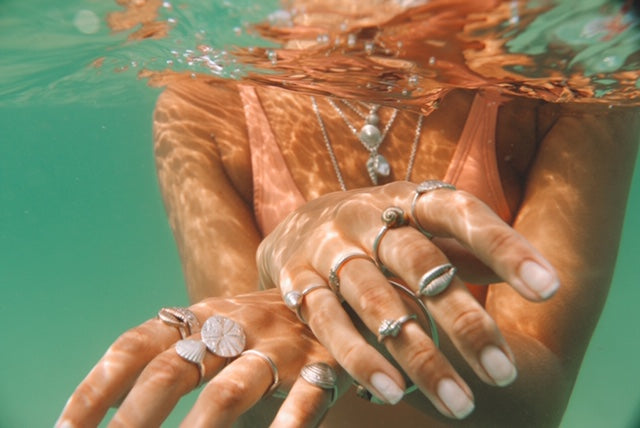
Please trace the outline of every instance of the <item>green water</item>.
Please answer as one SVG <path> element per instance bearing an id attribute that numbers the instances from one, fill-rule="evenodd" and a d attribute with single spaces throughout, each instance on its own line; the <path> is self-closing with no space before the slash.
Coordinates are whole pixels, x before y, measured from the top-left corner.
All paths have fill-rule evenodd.
<path id="1" fill-rule="evenodd" d="M 51 427 L 71 392 L 114 339 L 126 329 L 154 316 L 159 307 L 187 303 L 176 250 L 165 218 L 155 178 L 151 146 L 151 116 L 156 92 L 128 75 L 108 76 L 108 88 L 76 81 L 64 83 L 68 101 L 33 96 L 29 102 L 0 102 L 0 311 L 2 343 L 0 357 L 0 427 Z M 640 168 L 636 168 L 616 273 L 610 296 L 588 352 L 562 426 L 566 428 L 583 427 L 636 427 L 640 418 L 640 334 L 638 309 L 640 294 Z M 42 73 L 33 80 L 34 93 L 47 93 L 42 83 L 84 69 L 57 63 L 58 67 Z M 0 18 L 26 13 L 22 4 L 0 0 Z M 0 25 L 0 65 L 16 35 Z M 89 49 L 72 53 L 86 63 L 96 52 Z M 165 426 L 175 426 L 188 406 L 186 402 Z M 0 66 L 0 85 L 11 81 Z M 13 55 L 23 59 L 27 68 L 33 57 Z M 95 6 L 94 1 L 75 2 Z"/>

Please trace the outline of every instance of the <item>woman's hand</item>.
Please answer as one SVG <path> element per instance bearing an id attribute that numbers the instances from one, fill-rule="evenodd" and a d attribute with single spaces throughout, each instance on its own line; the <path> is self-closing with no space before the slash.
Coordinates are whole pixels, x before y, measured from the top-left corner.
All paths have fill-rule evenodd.
<path id="1" fill-rule="evenodd" d="M 153 319 L 121 335 L 71 396 L 56 425 L 61 427 L 96 426 L 104 417 L 109 408 L 121 403 L 111 422 L 111 426 L 159 426 L 168 415 L 181 397 L 195 388 L 200 380 L 199 365 L 189 362 L 178 355 L 174 346 L 181 336 L 179 329 L 158 319 Z M 273 396 L 263 400 L 280 407 L 273 423 L 287 424 L 296 420 L 296 426 L 315 426 L 331 403 L 332 392 L 313 385 L 298 376 L 304 365 L 321 361 L 330 364 L 338 374 L 338 391 L 344 392 L 348 378 L 325 349 L 282 303 L 279 293 L 273 290 L 238 296 L 232 299 L 210 298 L 189 308 L 202 323 L 210 316 L 221 315 L 235 321 L 242 326 L 246 335 L 246 349 L 257 351 L 271 359 L 276 368 L 279 379 L 276 395 L 289 394 L 283 403 Z M 274 372 L 267 359 L 250 352 L 233 359 L 222 358 L 207 351 L 203 361 L 204 369 L 203 388 L 195 404 L 183 422 L 184 426 L 229 426 L 242 414 L 259 402 L 274 383 Z M 189 337 L 195 340 L 201 338 L 199 333 Z M 275 411 L 269 410 L 271 418 Z"/>
<path id="2" fill-rule="evenodd" d="M 454 239 L 527 299 L 537 301 L 549 298 L 558 287 L 558 278 L 550 264 L 520 235 L 496 216 L 487 206 L 466 192 L 442 188 L 426 192 L 414 200 L 416 185 L 404 181 L 380 187 L 329 194 L 308 203 L 293 213 L 262 242 L 258 255 L 259 274 L 265 286 L 277 285 L 285 298 L 346 371 L 378 398 L 391 404 L 402 398 L 405 383 L 402 374 L 363 338 L 341 305 L 342 297 L 372 333 L 379 334 L 384 321 L 402 320 L 399 332 L 385 332 L 379 339 L 407 375 L 444 415 L 462 419 L 474 409 L 472 391 L 419 324 L 405 317 L 411 315 L 404 302 L 378 267 L 383 267 L 404 282 L 423 302 L 475 373 L 487 384 L 502 386 L 511 383 L 517 376 L 512 354 L 493 320 L 468 291 L 460 277 L 453 276 L 447 256 L 415 227 L 389 227 L 383 232 L 381 215 L 386 208 L 394 206 L 413 216 L 411 226 L 419 225 L 436 237 Z M 447 288 L 437 296 L 429 297 L 419 291 L 437 283 Z M 465 275 L 474 276 L 474 267 L 460 266 Z M 428 275 L 435 267 L 442 267 L 440 274 Z M 337 279 L 330 280 L 332 270 Z"/>

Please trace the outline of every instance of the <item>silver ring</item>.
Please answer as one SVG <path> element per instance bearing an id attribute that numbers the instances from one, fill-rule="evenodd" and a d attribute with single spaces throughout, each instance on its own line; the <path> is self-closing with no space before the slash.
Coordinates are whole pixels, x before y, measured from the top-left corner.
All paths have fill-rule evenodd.
<path id="1" fill-rule="evenodd" d="M 331 290 L 331 288 L 325 284 L 314 284 L 306 288 L 301 292 L 294 290 L 287 292 L 283 297 L 286 306 L 290 309 L 295 312 L 298 318 L 303 324 L 307 324 L 306 320 L 304 320 L 301 313 L 301 309 L 303 301 L 305 296 L 313 291 L 323 288 Z"/>
<path id="2" fill-rule="evenodd" d="M 427 321 L 429 326 L 429 334 L 436 347 L 439 347 L 439 336 L 436 323 L 423 302 L 414 292 L 405 286 L 395 281 L 391 280 L 388 282 L 394 287 L 412 299 L 416 303 L 422 314 Z M 408 386 L 404 393 L 405 396 L 417 390 L 418 386 L 415 384 Z M 370 401 L 374 403 L 381 403 L 375 396 L 371 396 Z M 363 392 L 361 398 L 365 398 Z"/>
<path id="3" fill-rule="evenodd" d="M 381 323 L 378 330 L 378 334 L 379 334 L 377 339 L 379 343 L 382 343 L 384 339 L 390 336 L 393 337 L 397 337 L 399 334 L 404 324 L 409 321 L 418 319 L 416 314 L 409 314 L 401 317 L 395 320 L 391 319 L 384 319 Z"/>
<path id="4" fill-rule="evenodd" d="M 373 259 L 364 253 L 351 253 L 341 256 L 337 261 L 330 270 L 329 277 L 328 276 L 329 283 L 332 289 L 336 295 L 340 296 L 340 284 L 339 275 L 340 271 L 345 264 L 352 259 L 359 258 L 368 260 L 374 263 Z"/>
<path id="5" fill-rule="evenodd" d="M 320 388 L 331 391 L 331 400 L 329 406 L 330 407 L 334 404 L 338 397 L 337 382 L 337 376 L 335 370 L 330 365 L 323 362 L 316 362 L 304 366 L 300 373 L 300 376 L 309 383 Z"/>
<path id="6" fill-rule="evenodd" d="M 398 207 L 393 206 L 385 209 L 382 214 L 381 218 L 384 224 L 376 236 L 374 240 L 372 251 L 376 263 L 381 271 L 388 277 L 391 273 L 382 263 L 379 257 L 379 247 L 382 239 L 389 229 L 397 228 L 408 224 L 408 218 L 402 209 Z"/>
<path id="7" fill-rule="evenodd" d="M 450 285 L 457 270 L 453 265 L 447 263 L 434 268 L 425 273 L 419 280 L 419 294 L 428 297 L 432 297 L 441 293 Z"/>
<path id="8" fill-rule="evenodd" d="M 442 189 L 456 190 L 456 187 L 454 185 L 438 180 L 429 180 L 419 183 L 414 192 L 414 196 L 411 205 L 411 215 L 419 231 L 424 234 L 427 238 L 431 239 L 434 236 L 424 228 L 420 223 L 416 215 L 415 209 L 416 211 L 417 202 L 421 195 L 433 190 Z"/>
<path id="9" fill-rule="evenodd" d="M 206 346 L 201 340 L 187 339 L 183 339 L 175 343 L 175 349 L 177 354 L 184 359 L 199 366 L 199 379 L 196 387 L 200 386 L 204 379 L 205 375 L 205 367 L 203 363 L 204 357 L 206 353 Z"/>
<path id="10" fill-rule="evenodd" d="M 207 319 L 202 327 L 201 333 L 201 337 L 207 348 L 214 354 L 221 357 L 228 358 L 238 356 L 244 349 L 246 342 L 246 337 L 243 328 L 237 322 L 225 317 L 216 315 Z"/>
<path id="11" fill-rule="evenodd" d="M 273 381 L 270 387 L 263 396 L 264 397 L 271 395 L 276 389 L 279 385 L 280 381 L 277 367 L 273 361 L 269 356 L 262 352 L 254 349 L 244 350 L 240 355 L 242 356 L 249 355 L 253 355 L 258 357 L 265 361 L 269 366 L 271 370 L 272 374 Z"/>
<path id="12" fill-rule="evenodd" d="M 177 328 L 183 340 L 187 337 L 200 331 L 200 324 L 194 313 L 189 309 L 181 307 L 167 307 L 159 309 L 157 317 L 166 324 Z"/>

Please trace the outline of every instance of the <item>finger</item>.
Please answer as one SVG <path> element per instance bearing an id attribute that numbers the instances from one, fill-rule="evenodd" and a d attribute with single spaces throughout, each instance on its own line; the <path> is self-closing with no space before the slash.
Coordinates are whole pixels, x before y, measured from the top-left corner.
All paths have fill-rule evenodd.
<path id="1" fill-rule="evenodd" d="M 270 427 L 278 428 L 295 427 L 315 427 L 320 423 L 330 405 L 332 398 L 331 396 L 332 392 L 310 384 L 302 378 L 298 378 L 291 389 L 287 397 L 284 401 Z"/>
<path id="2" fill-rule="evenodd" d="M 474 399 L 472 391 L 430 339 L 425 333 L 421 326 L 416 323 L 407 322 L 397 336 L 385 339 L 384 344 L 409 377 L 413 380 L 423 394 L 430 400 L 440 413 L 451 418 L 462 419 L 469 415 L 474 409 Z"/>
<path id="3" fill-rule="evenodd" d="M 504 387 L 514 381 L 517 374 L 512 353 L 492 318 L 471 294 L 460 280 L 454 276 L 450 286 L 437 296 L 423 298 L 430 312 L 451 339 L 466 361 L 484 382 Z M 388 231 L 384 241 L 380 246 L 380 257 L 384 264 L 399 275 L 414 291 L 415 295 L 420 295 L 420 282 L 424 273 L 432 270 L 434 266 L 442 266 L 448 262 L 444 255 L 418 231 L 412 228 L 401 228 Z"/>
<path id="4" fill-rule="evenodd" d="M 58 420 L 57 425 L 82 426 L 96 426 L 104 417 L 109 408 L 117 404 L 131 388 L 139 374 L 152 359 L 180 338 L 178 330 L 154 319 L 125 333 L 117 339 L 87 376 L 76 389 L 69 399 Z"/>
<path id="5" fill-rule="evenodd" d="M 402 399 L 404 388 L 404 380 L 402 374 L 378 351 L 366 341 L 356 328 L 335 294 L 328 288 L 322 287 L 306 295 L 302 301 L 301 312 L 303 319 L 307 320 L 312 331 L 318 339 L 345 370 L 356 380 L 384 402 L 395 404 Z M 327 281 L 314 271 L 307 271 L 290 280 L 292 285 L 296 289 L 303 289 L 307 284 Z M 354 259 L 345 264 L 345 266 L 362 263 L 375 270 L 371 263 L 362 259 Z"/>
<path id="6" fill-rule="evenodd" d="M 188 427 L 200 426 L 215 427 L 230 427 L 240 415 L 248 410 L 261 399 L 271 386 L 273 382 L 273 374 L 271 368 L 260 358 L 253 355 L 244 355 L 233 361 L 215 376 L 203 389 L 196 402 L 183 421 L 181 426 Z"/>
<path id="7" fill-rule="evenodd" d="M 200 383 L 200 370 L 199 366 L 184 359 L 177 354 L 174 347 L 165 351 L 152 360 L 145 368 L 129 393 L 112 419 L 110 426 L 140 427 L 145 426 L 159 426 L 175 406 L 181 397 L 195 388 Z M 205 368 L 205 381 L 222 368 L 226 360 L 207 352 L 203 361 Z"/>
<path id="8" fill-rule="evenodd" d="M 473 196 L 463 191 L 441 189 L 422 194 L 416 204 L 415 214 L 423 226 L 436 236 L 452 237 L 460 242 L 526 298 L 532 300 L 543 300 L 553 296 L 559 285 L 559 279 L 549 262 L 536 250 L 530 245 L 526 239 L 499 218 L 489 207 Z"/>
<path id="9" fill-rule="evenodd" d="M 442 413 L 450 417 L 461 418 L 467 416 L 473 409 L 473 397 L 470 389 L 422 328 L 418 322 L 410 321 L 403 324 L 397 336 L 384 338 L 383 343 L 391 355 L 438 409 Z M 384 320 L 396 320 L 408 314 L 407 307 L 394 289 L 380 272 L 374 269 L 367 269 L 353 262 L 343 268 L 344 296 L 370 330 L 377 332 Z M 451 397 L 446 393 L 450 389 L 455 390 L 455 395 Z"/>

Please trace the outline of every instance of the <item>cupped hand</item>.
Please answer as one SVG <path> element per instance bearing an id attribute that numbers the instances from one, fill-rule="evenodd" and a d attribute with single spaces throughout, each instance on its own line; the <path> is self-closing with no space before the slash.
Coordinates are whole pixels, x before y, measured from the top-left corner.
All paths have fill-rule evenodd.
<path id="1" fill-rule="evenodd" d="M 418 225 L 436 238 L 453 240 L 484 265 L 479 268 L 476 262 L 456 267 L 468 277 L 479 277 L 477 270 L 491 270 L 494 276 L 508 283 L 528 300 L 541 301 L 550 297 L 558 287 L 558 278 L 550 264 L 519 234 L 483 203 L 468 193 L 444 187 L 428 191 L 416 198 L 416 184 L 398 182 L 383 186 L 329 194 L 309 202 L 286 218 L 262 243 L 258 252 L 259 273 L 265 287 L 278 286 L 288 304 L 309 327 L 349 374 L 383 402 L 394 403 L 402 398 L 405 385 L 403 374 L 397 369 L 361 335 L 342 305 L 345 301 L 369 330 L 376 335 L 407 376 L 413 381 L 442 414 L 461 419 L 474 410 L 473 393 L 419 323 L 413 319 L 411 311 L 388 279 L 389 275 L 400 279 L 426 307 L 477 375 L 488 384 L 502 386 L 510 384 L 517 374 L 512 353 L 493 320 L 468 290 L 443 251 L 418 229 Z M 382 214 L 390 207 L 394 207 L 399 220 L 408 217 L 406 226 L 401 221 L 383 221 Z M 396 331 L 379 329 L 398 320 Z M 440 294 L 425 290 L 434 286 Z M 463 258 L 456 258 L 456 263 L 465 263 Z"/>
<path id="2" fill-rule="evenodd" d="M 105 416 L 108 409 L 120 404 L 109 426 L 159 426 L 172 410 L 180 398 L 197 387 L 201 380 L 204 385 L 195 404 L 183 422 L 183 426 L 231 426 L 236 419 L 259 402 L 273 404 L 276 408 L 265 413 L 272 415 L 276 413 L 273 426 L 315 426 L 331 403 L 333 391 L 314 386 L 298 376 L 306 364 L 321 362 L 331 365 L 338 375 L 338 391 L 344 392 L 349 379 L 326 350 L 283 304 L 279 294 L 275 289 L 226 299 L 218 298 L 207 299 L 189 308 L 201 323 L 213 315 L 219 315 L 235 321 L 243 328 L 246 336 L 245 349 L 259 351 L 246 353 L 234 358 L 223 358 L 207 351 L 203 361 L 204 378 L 200 380 L 200 366 L 181 358 L 176 351 L 176 343 L 182 338 L 179 329 L 158 319 L 152 319 L 120 336 L 77 388 L 68 401 L 56 426 L 65 427 L 96 426 Z M 275 373 L 268 360 L 275 365 L 280 383 L 272 390 Z M 200 333 L 190 336 L 187 340 L 200 341 Z M 276 398 L 286 395 L 284 402 Z"/>

